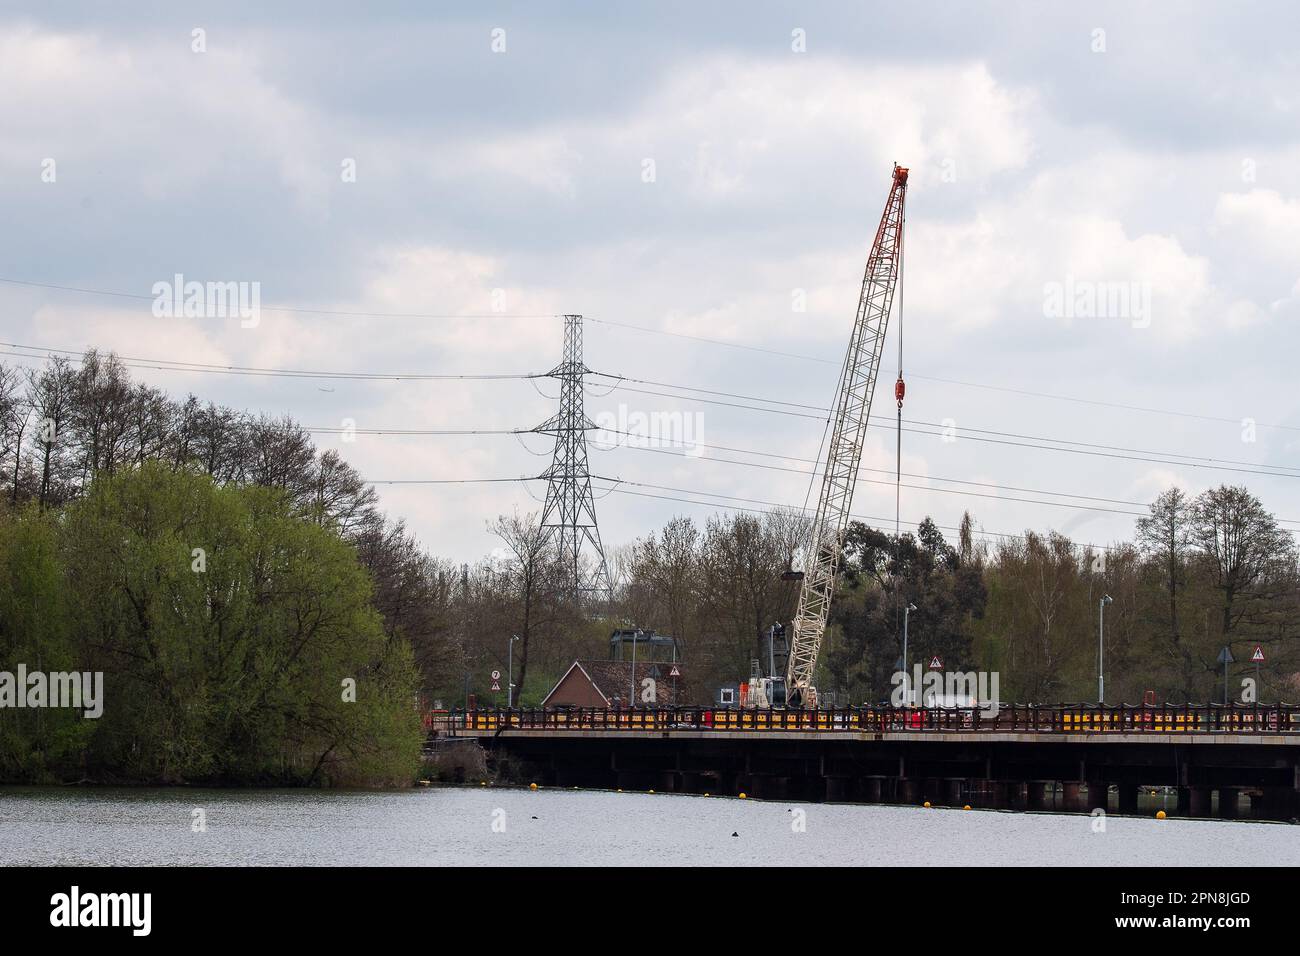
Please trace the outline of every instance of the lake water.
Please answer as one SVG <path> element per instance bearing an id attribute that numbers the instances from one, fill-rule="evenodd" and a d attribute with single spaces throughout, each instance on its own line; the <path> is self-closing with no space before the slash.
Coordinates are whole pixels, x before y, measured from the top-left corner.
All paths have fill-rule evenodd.
<path id="1" fill-rule="evenodd" d="M 1300 826 L 1251 822 L 1108 817 L 1101 833 L 1090 816 L 972 811 L 889 806 L 802 804 L 699 796 L 467 787 L 385 792 L 182 790 L 169 789 L 0 788 L 0 864 L 159 865 L 407 865 L 414 866 L 627 864 L 731 865 L 796 858 L 831 865 L 1205 865 L 1300 865 Z M 194 832 L 195 810 L 203 810 L 207 832 Z"/>

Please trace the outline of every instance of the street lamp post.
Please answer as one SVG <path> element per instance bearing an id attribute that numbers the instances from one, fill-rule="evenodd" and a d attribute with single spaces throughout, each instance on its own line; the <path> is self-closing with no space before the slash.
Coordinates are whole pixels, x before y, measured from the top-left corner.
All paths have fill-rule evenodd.
<path id="1" fill-rule="evenodd" d="M 1104 704 L 1104 610 L 1106 605 L 1113 603 L 1112 597 L 1108 595 L 1103 595 L 1099 603 L 1099 631 L 1098 680 L 1098 705 Z"/>
<path id="2" fill-rule="evenodd" d="M 513 653 L 513 644 L 520 639 L 517 635 L 512 635 L 508 643 L 508 670 L 507 693 L 508 697 L 507 710 L 513 706 L 513 663 L 512 659 Z"/>
<path id="3" fill-rule="evenodd" d="M 640 628 L 636 628 L 633 633 L 631 670 L 630 683 L 629 708 L 634 708 L 636 700 L 636 691 L 635 672 L 637 639 L 642 632 Z"/>
<path id="4" fill-rule="evenodd" d="M 913 702 L 908 682 L 909 678 L 908 671 L 908 623 L 910 611 L 917 610 L 916 606 L 910 603 L 905 606 L 903 637 L 903 667 L 905 698 L 905 706 L 911 706 Z"/>

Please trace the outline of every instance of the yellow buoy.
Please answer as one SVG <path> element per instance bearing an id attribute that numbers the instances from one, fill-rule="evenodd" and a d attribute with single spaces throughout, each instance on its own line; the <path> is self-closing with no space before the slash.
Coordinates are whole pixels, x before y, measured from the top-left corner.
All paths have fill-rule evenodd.
<path id="1" fill-rule="evenodd" d="M 487 786 L 487 781 L 481 781 L 480 784 L 480 786 Z"/>
<path id="2" fill-rule="evenodd" d="M 538 785 L 535 783 L 530 783 L 530 790 L 534 791 L 538 790 Z"/>
<path id="3" fill-rule="evenodd" d="M 623 792 L 621 788 L 620 787 L 617 791 L 618 793 L 622 793 Z"/>
<path id="4" fill-rule="evenodd" d="M 931 804 L 929 801 L 925 801 L 923 804 L 924 809 L 925 808 L 931 808 Z"/>
<path id="5" fill-rule="evenodd" d="M 739 799 L 746 799 L 748 795 L 744 792 L 740 792 L 738 796 L 739 796 Z"/>
<path id="6" fill-rule="evenodd" d="M 707 792 L 706 792 L 702 795 L 705 797 L 709 797 L 711 795 Z"/>
<path id="7" fill-rule="evenodd" d="M 968 811 L 972 809 L 971 805 L 968 804 L 963 806 L 963 810 Z"/>
<path id="8" fill-rule="evenodd" d="M 1159 810 L 1156 814 L 1156 819 L 1162 820 L 1166 819 L 1166 814 L 1164 810 Z"/>
<path id="9" fill-rule="evenodd" d="M 648 791 L 649 794 L 653 794 L 656 792 L 652 789 Z"/>

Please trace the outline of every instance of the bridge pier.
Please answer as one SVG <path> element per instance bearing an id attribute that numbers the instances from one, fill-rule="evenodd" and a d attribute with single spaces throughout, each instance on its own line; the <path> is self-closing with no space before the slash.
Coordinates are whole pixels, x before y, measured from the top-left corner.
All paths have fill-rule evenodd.
<path id="1" fill-rule="evenodd" d="M 828 776 L 824 778 L 825 792 L 825 801 L 830 802 L 842 802 L 847 800 L 849 795 L 851 782 L 848 778 L 837 776 Z"/>
<path id="2" fill-rule="evenodd" d="M 963 780 L 964 799 L 962 804 L 974 807 L 987 808 L 992 807 L 995 801 L 994 788 L 990 781 L 980 778 Z"/>
<path id="3" fill-rule="evenodd" d="M 1138 815 L 1138 796 L 1139 788 L 1137 784 L 1127 783 L 1120 783 L 1118 787 L 1118 813 L 1126 815 Z"/>
<path id="4" fill-rule="evenodd" d="M 1090 811 L 1098 809 L 1105 811 L 1109 810 L 1109 786 L 1100 780 L 1088 781 L 1087 787 L 1086 808 Z"/>
<path id="5" fill-rule="evenodd" d="M 921 792 L 920 781 L 913 778 L 905 778 L 898 781 L 897 788 L 898 798 L 897 802 L 903 804 L 916 804 L 921 802 Z"/>
<path id="6" fill-rule="evenodd" d="M 762 797 L 769 799 L 788 799 L 791 794 L 790 778 L 777 776 L 763 776 L 760 790 Z"/>
<path id="7" fill-rule="evenodd" d="M 1028 785 L 1022 782 L 1014 781 L 1002 782 L 1002 790 L 1006 808 L 1021 811 L 1028 809 Z"/>
<path id="8" fill-rule="evenodd" d="M 1220 787 L 1218 791 L 1218 817 L 1225 819 L 1237 819 L 1239 815 L 1240 788 L 1230 787 Z"/>
<path id="9" fill-rule="evenodd" d="M 1049 786 L 1054 787 L 1054 783 L 1046 781 L 1030 781 L 1026 783 L 1028 809 L 1040 811 L 1052 810 L 1054 793 L 1049 794 Z"/>
<path id="10" fill-rule="evenodd" d="M 1062 781 L 1062 808 L 1068 812 L 1082 812 L 1087 809 L 1083 795 L 1083 783 L 1079 781 Z"/>
<path id="11" fill-rule="evenodd" d="M 964 801 L 963 794 L 963 784 L 966 782 L 961 778 L 945 778 L 942 782 L 942 790 L 943 802 L 949 806 L 962 806 Z"/>
<path id="12" fill-rule="evenodd" d="M 651 775 L 641 772 L 621 770 L 616 772 L 616 785 L 619 790 L 644 790 L 653 789 Z"/>
<path id="13" fill-rule="evenodd" d="M 885 802 L 885 794 L 884 781 L 881 777 L 873 776 L 862 779 L 862 797 L 866 802 L 875 803 L 880 803 Z"/>
<path id="14" fill-rule="evenodd" d="M 1288 787 L 1266 787 L 1263 789 L 1262 814 L 1263 818 L 1274 820 L 1289 820 L 1296 816 L 1296 792 Z"/>
<path id="15" fill-rule="evenodd" d="M 1198 817 L 1207 817 L 1211 815 L 1211 788 L 1203 786 L 1180 788 L 1180 803 L 1184 802 L 1181 793 L 1185 790 L 1187 794 L 1186 800 L 1187 808 L 1186 812 L 1189 816 Z"/>

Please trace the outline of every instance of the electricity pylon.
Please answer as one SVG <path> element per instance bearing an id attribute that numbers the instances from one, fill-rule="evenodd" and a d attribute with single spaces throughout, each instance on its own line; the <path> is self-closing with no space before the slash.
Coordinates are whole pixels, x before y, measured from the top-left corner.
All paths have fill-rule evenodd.
<path id="1" fill-rule="evenodd" d="M 582 360 L 583 320 L 581 315 L 566 315 L 562 362 L 547 374 L 561 383 L 559 412 L 534 430 L 554 438 L 553 462 L 542 476 L 549 480 L 541 520 L 542 531 L 548 542 L 553 541 L 571 570 L 571 585 L 579 598 L 608 600 L 612 591 L 608 568 L 598 528 L 588 464 L 586 432 L 596 427 L 583 411 L 584 376 L 590 372 Z M 592 572 L 584 578 L 580 559 L 585 546 L 591 548 Z"/>

